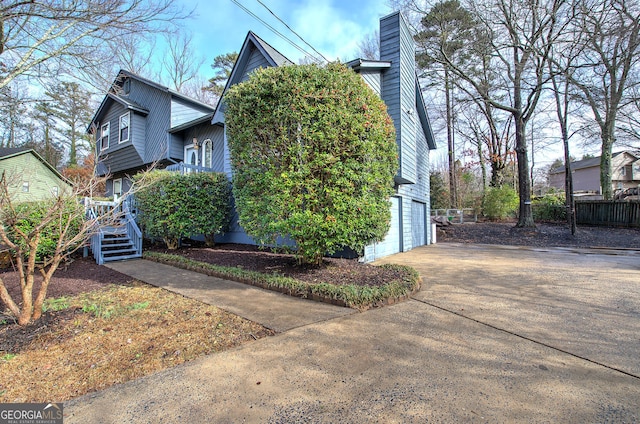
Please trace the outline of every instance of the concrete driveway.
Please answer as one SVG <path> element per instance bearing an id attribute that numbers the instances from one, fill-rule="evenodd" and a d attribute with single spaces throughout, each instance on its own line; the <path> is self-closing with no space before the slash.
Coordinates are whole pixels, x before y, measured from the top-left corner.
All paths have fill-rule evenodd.
<path id="1" fill-rule="evenodd" d="M 424 277 L 424 289 L 412 299 L 393 306 L 304 325 L 274 336 L 65 403 L 65 423 L 182 422 L 201 423 L 216 422 L 319 423 L 530 422 L 535 423 L 640 422 L 640 257 L 577 253 L 565 250 L 546 251 L 440 244 L 387 258 L 385 262 L 406 263 L 418 268 Z"/>

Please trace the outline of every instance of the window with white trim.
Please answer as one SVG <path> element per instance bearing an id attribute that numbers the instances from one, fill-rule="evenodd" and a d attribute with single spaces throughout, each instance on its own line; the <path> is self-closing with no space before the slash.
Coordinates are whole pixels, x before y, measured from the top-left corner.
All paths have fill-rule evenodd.
<path id="1" fill-rule="evenodd" d="M 118 178 L 120 179 L 114 179 L 113 182 L 113 192 L 114 200 L 122 196 L 122 183 L 123 182 L 122 178 Z"/>
<path id="2" fill-rule="evenodd" d="M 203 143 L 202 145 L 202 149 L 203 161 L 202 166 L 208 168 L 212 168 L 212 142 L 210 139 L 206 139 Z"/>
<path id="3" fill-rule="evenodd" d="M 101 127 L 100 148 L 101 150 L 105 150 L 109 147 L 110 129 L 110 124 L 108 121 L 107 123 L 102 125 Z"/>
<path id="4" fill-rule="evenodd" d="M 130 111 L 125 114 L 120 116 L 119 121 L 119 143 L 122 143 L 128 141 L 130 136 Z"/>
<path id="5" fill-rule="evenodd" d="M 29 181 L 23 181 L 22 186 L 22 192 L 27 193 L 29 193 L 30 190 L 30 186 Z"/>
<path id="6" fill-rule="evenodd" d="M 59 195 L 59 187 L 57 186 L 53 186 L 51 190 L 53 195 L 56 197 L 60 196 Z"/>

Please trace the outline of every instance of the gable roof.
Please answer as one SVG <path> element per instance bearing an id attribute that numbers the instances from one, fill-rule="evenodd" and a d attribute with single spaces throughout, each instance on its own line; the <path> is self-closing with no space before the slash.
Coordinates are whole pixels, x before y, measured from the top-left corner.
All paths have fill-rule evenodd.
<path id="1" fill-rule="evenodd" d="M 122 75 L 134 79 L 159 90 L 165 92 L 170 93 L 174 97 L 181 99 L 187 102 L 195 104 L 212 110 L 213 111 L 214 107 L 198 100 L 185 95 L 179 92 L 131 72 L 123 69 L 121 69 L 118 74 L 112 86 L 121 86 L 123 80 Z"/>
<path id="2" fill-rule="evenodd" d="M 230 86 L 239 82 L 243 77 L 242 72 L 245 68 L 251 54 L 250 47 L 255 46 L 265 58 L 270 65 L 275 67 L 293 64 L 292 62 L 263 40 L 250 30 L 246 37 L 235 64 L 225 86 L 223 93 L 223 96 Z"/>
<path id="3" fill-rule="evenodd" d="M 0 148 L 0 160 L 7 158 L 14 155 L 28 151 L 30 149 L 24 148 Z"/>
<path id="4" fill-rule="evenodd" d="M 270 66 L 277 67 L 279 66 L 292 65 L 293 63 L 274 48 L 251 31 L 249 31 L 239 52 L 238 57 L 228 78 L 220 100 L 213 115 L 212 122 L 214 124 L 223 122 L 220 116 L 224 106 L 222 99 L 231 86 L 241 81 L 243 77 L 243 73 L 249 60 L 251 53 L 251 46 L 255 47 L 264 57 Z"/>
<path id="5" fill-rule="evenodd" d="M 31 153 L 44 165 L 52 172 L 61 180 L 67 184 L 71 186 L 73 184 L 68 180 L 54 167 L 46 161 L 43 157 L 38 154 L 35 150 L 27 148 L 0 148 L 0 161 L 25 154 Z"/>
<path id="6" fill-rule="evenodd" d="M 206 108 L 212 112 L 216 109 L 212 106 L 182 94 L 177 91 L 145 78 L 126 70 L 121 69 L 115 79 L 111 87 L 95 113 L 86 131 L 88 134 L 91 130 L 91 126 L 96 121 L 112 102 L 116 102 L 128 109 L 146 116 L 149 114 L 149 110 L 124 96 L 118 95 L 117 91 L 113 87 L 121 87 L 125 77 L 134 79 L 146 85 L 154 88 L 160 91 L 168 93 L 173 97 L 180 99 L 198 106 Z"/>
<path id="7" fill-rule="evenodd" d="M 571 161 L 571 171 L 593 167 L 600 167 L 600 156 L 576 161 Z M 622 151 L 618 152 L 612 153 L 612 158 L 617 157 L 618 155 L 626 153 L 636 158 L 636 159 L 640 159 L 640 155 L 634 152 L 628 151 Z M 564 164 L 562 164 L 548 171 L 552 174 L 560 173 L 564 173 L 565 169 Z"/>

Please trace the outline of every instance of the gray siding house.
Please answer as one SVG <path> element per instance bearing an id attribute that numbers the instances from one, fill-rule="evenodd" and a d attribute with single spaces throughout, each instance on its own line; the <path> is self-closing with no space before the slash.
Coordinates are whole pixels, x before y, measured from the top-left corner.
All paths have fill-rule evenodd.
<path id="1" fill-rule="evenodd" d="M 159 166 L 169 169 L 187 171 L 203 167 L 210 171 L 225 172 L 231 179 L 232 173 L 225 129 L 225 104 L 222 100 L 215 110 L 140 77 L 122 71 L 115 82 L 116 89 L 108 94 L 94 118 L 92 128 L 99 130 L 105 121 L 118 128 L 120 116 L 128 112 L 132 118 L 131 139 L 113 147 L 109 143 L 103 151 L 98 137 L 100 172 L 113 174 L 112 180 L 123 179 L 155 161 Z M 345 64 L 362 76 L 367 83 L 385 102 L 396 129 L 398 152 L 398 170 L 395 178 L 396 194 L 390 199 L 392 215 L 390 231 L 384 240 L 366 247 L 364 252 L 357 252 L 368 261 L 429 243 L 431 236 L 429 194 L 429 151 L 436 148 L 435 142 L 416 74 L 415 47 L 412 35 L 402 15 L 398 12 L 380 19 L 380 42 L 381 58 L 377 61 L 358 59 Z M 292 65 L 290 61 L 254 33 L 249 32 L 244 42 L 225 89 L 246 80 L 254 70 L 265 67 Z M 228 232 L 216 238 L 217 242 L 254 244 L 253 240 L 247 235 L 239 224 L 236 215 Z M 115 187 L 124 190 L 128 184 L 116 182 Z M 137 119 L 138 127 L 133 127 L 133 116 Z M 129 145 L 127 152 L 118 153 Z M 113 192 L 114 183 L 107 186 Z M 126 81 L 131 81 L 129 88 Z"/>
<path id="2" fill-rule="evenodd" d="M 615 193 L 640 186 L 640 156 L 639 152 L 624 151 L 613 153 L 611 162 L 612 188 Z M 600 157 L 595 157 L 571 162 L 571 167 L 573 178 L 574 193 L 582 198 L 601 198 L 600 175 Z M 564 190 L 565 180 L 565 174 L 564 165 L 549 170 L 550 186 Z"/>
<path id="3" fill-rule="evenodd" d="M 120 195 L 130 188 L 132 175 L 154 164 L 160 169 L 181 162 L 188 162 L 188 158 L 193 152 L 185 148 L 184 132 L 180 131 L 188 123 L 192 133 L 197 132 L 199 123 L 209 121 L 216 108 L 185 96 L 173 90 L 122 69 L 95 114 L 87 131 L 95 136 L 96 141 L 97 175 L 110 177 L 107 182 L 107 196 Z"/>

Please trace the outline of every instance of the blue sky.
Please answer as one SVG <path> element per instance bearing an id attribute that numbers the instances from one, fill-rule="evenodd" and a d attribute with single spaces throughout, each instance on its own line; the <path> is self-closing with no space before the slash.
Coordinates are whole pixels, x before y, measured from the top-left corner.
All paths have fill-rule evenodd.
<path id="1" fill-rule="evenodd" d="M 378 29 L 380 18 L 392 12 L 386 4 L 386 0 L 262 0 L 269 8 L 314 47 L 330 60 L 338 59 L 345 61 L 356 58 L 359 41 L 369 34 Z M 252 31 L 295 63 L 305 56 L 235 4 L 230 0 L 182 0 L 185 9 L 194 9 L 196 17 L 184 25 L 192 32 L 194 47 L 198 53 L 206 58 L 204 67 L 208 70 L 215 56 L 240 49 L 248 31 Z M 295 35 L 290 32 L 256 0 L 236 0 L 293 41 L 310 51 Z"/>

